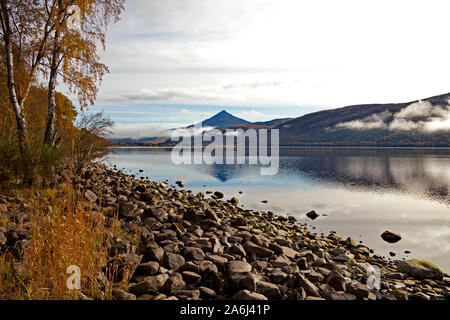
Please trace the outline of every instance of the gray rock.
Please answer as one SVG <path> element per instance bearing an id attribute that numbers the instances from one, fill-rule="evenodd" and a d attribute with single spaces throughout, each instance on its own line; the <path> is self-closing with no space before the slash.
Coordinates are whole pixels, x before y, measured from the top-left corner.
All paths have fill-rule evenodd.
<path id="1" fill-rule="evenodd" d="M 243 289 L 247 289 L 251 291 L 256 291 L 257 286 L 257 282 L 260 280 L 255 275 L 249 272 L 245 273 L 236 273 L 234 274 L 230 277 L 231 281 L 235 287 Z"/>
<path id="2" fill-rule="evenodd" d="M 270 299 L 280 299 L 281 297 L 281 293 L 279 287 L 275 284 L 270 283 L 265 281 L 258 281 L 256 285 L 256 292 L 261 294 L 265 296 Z"/>
<path id="3" fill-rule="evenodd" d="M 282 255 L 280 255 L 273 261 L 272 266 L 276 268 L 280 268 L 285 267 L 291 264 L 291 262 L 286 256 Z"/>
<path id="4" fill-rule="evenodd" d="M 361 283 L 352 283 L 346 286 L 347 290 L 347 292 L 354 295 L 358 298 L 362 299 L 363 298 L 368 298 L 371 292 L 367 285 L 365 285 Z"/>
<path id="5" fill-rule="evenodd" d="M 333 271 L 328 275 L 326 283 L 332 287 L 334 289 L 338 291 L 346 291 L 346 283 L 345 279 L 341 274 L 336 271 Z"/>
<path id="6" fill-rule="evenodd" d="M 225 266 L 228 261 L 228 259 L 224 257 L 218 255 L 212 254 L 214 255 L 207 255 L 206 258 L 211 261 L 218 266 L 222 268 L 222 267 L 226 267 Z"/>
<path id="7" fill-rule="evenodd" d="M 119 272 L 118 276 L 123 277 L 126 275 L 129 279 L 133 276 L 136 270 L 142 259 L 142 255 L 140 255 L 133 253 L 127 253 L 123 254 L 119 254 L 117 258 L 114 260 L 110 261 L 110 265 L 111 271 L 114 267 L 111 265 L 116 264 L 118 267 Z"/>
<path id="8" fill-rule="evenodd" d="M 274 252 L 278 254 L 282 254 L 291 259 L 293 259 L 300 254 L 296 251 L 288 247 L 279 245 L 274 243 L 271 243 L 269 247 L 269 249 L 273 250 Z"/>
<path id="9" fill-rule="evenodd" d="M 159 271 L 160 267 L 158 262 L 151 261 L 149 262 L 139 264 L 137 268 L 135 273 L 138 275 L 156 275 Z"/>
<path id="10" fill-rule="evenodd" d="M 217 295 L 215 291 L 207 287 L 202 286 L 198 288 L 200 290 L 200 294 L 201 298 L 206 299 L 215 299 Z"/>
<path id="11" fill-rule="evenodd" d="M 232 261 L 228 263 L 228 273 L 231 277 L 233 274 L 240 273 L 244 273 L 251 272 L 252 268 L 252 266 L 248 263 L 245 261 Z"/>
<path id="12" fill-rule="evenodd" d="M 136 300 L 136 296 L 133 294 L 129 293 L 122 289 L 118 288 L 113 288 L 112 290 L 112 294 L 115 299 L 120 300 Z"/>
<path id="13" fill-rule="evenodd" d="M 194 272 L 190 271 L 182 271 L 181 274 L 185 282 L 189 284 L 197 283 L 201 280 L 201 276 L 198 274 Z"/>
<path id="14" fill-rule="evenodd" d="M 326 291 L 321 293 L 321 297 L 325 298 L 327 300 L 348 300 L 347 296 L 345 292 Z"/>
<path id="15" fill-rule="evenodd" d="M 184 247 L 183 250 L 183 255 L 189 260 L 194 260 L 201 261 L 205 259 L 205 255 L 202 249 L 197 247 Z"/>
<path id="16" fill-rule="evenodd" d="M 274 269 L 270 272 L 269 276 L 272 281 L 277 284 L 280 284 L 284 282 L 288 276 L 287 274 L 283 272 L 279 269 Z"/>
<path id="17" fill-rule="evenodd" d="M 186 284 L 183 279 L 181 274 L 177 273 L 171 275 L 167 281 L 166 281 L 161 289 L 163 291 L 171 293 L 176 290 L 180 290 L 185 288 Z"/>
<path id="18" fill-rule="evenodd" d="M 308 276 L 308 277 L 312 282 L 316 283 L 320 283 L 324 281 L 325 280 L 325 276 L 321 273 L 317 272 L 311 272 Z"/>
<path id="19" fill-rule="evenodd" d="M 150 246 L 145 249 L 144 255 L 146 259 L 156 261 L 160 263 L 161 263 L 164 256 L 164 251 L 161 247 L 157 246 Z"/>
<path id="20" fill-rule="evenodd" d="M 149 277 L 145 280 L 133 285 L 131 285 L 129 289 L 131 293 L 136 295 L 139 296 L 147 293 L 156 292 L 160 290 L 168 279 L 169 279 L 169 275 L 167 274 L 159 274 L 161 275 L 153 276 Z"/>
<path id="21" fill-rule="evenodd" d="M 230 248 L 230 252 L 234 254 L 236 254 L 244 257 L 247 256 L 247 255 L 242 245 L 238 243 L 233 243 Z"/>
<path id="22" fill-rule="evenodd" d="M 178 254 L 168 252 L 164 254 L 163 261 L 163 265 L 168 268 L 176 271 L 177 270 L 181 268 L 185 263 L 185 261 L 184 257 Z"/>
<path id="23" fill-rule="evenodd" d="M 255 301 L 261 300 L 259 301 L 268 300 L 263 294 L 260 294 L 255 292 L 251 292 L 248 290 L 241 290 L 233 296 L 233 300 L 250 301 L 257 300 Z"/>
<path id="24" fill-rule="evenodd" d="M 340 254 L 342 255 L 339 255 L 333 258 L 334 261 L 338 262 L 347 263 L 351 261 L 352 261 L 352 259 L 349 255 L 345 254 Z"/>
<path id="25" fill-rule="evenodd" d="M 200 296 L 200 290 L 196 289 L 192 290 L 174 290 L 172 293 L 182 300 L 199 300 Z"/>
<path id="26" fill-rule="evenodd" d="M 122 218 L 133 218 L 136 216 L 135 213 L 137 209 L 137 205 L 136 205 L 132 202 L 128 201 L 120 205 L 119 210 L 119 217 Z"/>
<path id="27" fill-rule="evenodd" d="M 305 278 L 302 274 L 298 274 L 297 277 L 299 286 L 303 288 L 308 295 L 308 296 L 319 297 L 320 297 L 319 290 L 312 282 Z"/>
<path id="28" fill-rule="evenodd" d="M 270 257 L 274 255 L 274 251 L 271 250 L 257 245 L 250 241 L 248 241 L 245 245 L 244 247 L 247 253 L 250 254 L 256 254 L 257 256 L 264 257 Z"/>

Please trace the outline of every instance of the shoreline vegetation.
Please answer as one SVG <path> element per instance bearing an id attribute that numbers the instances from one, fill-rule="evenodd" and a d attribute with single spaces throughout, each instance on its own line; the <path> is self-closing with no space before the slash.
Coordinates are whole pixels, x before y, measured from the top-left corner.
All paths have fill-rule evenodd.
<path id="1" fill-rule="evenodd" d="M 429 262 L 418 260 L 388 261 L 363 244 L 358 244 L 350 238 L 344 239 L 333 233 L 323 237 L 312 233 L 297 224 L 294 217 L 279 216 L 271 212 L 254 211 L 240 208 L 236 198 L 224 200 L 220 191 L 197 194 L 126 174 L 116 168 L 110 169 L 101 164 L 90 162 L 84 166 L 80 175 L 72 175 L 65 171 L 56 174 L 56 185 L 50 189 L 29 189 L 3 192 L 0 201 L 0 299 L 92 299 L 139 300 L 268 300 L 447 300 L 450 295 L 450 277 Z M 67 289 L 67 268 L 75 265 L 81 269 L 81 290 Z M 379 275 L 373 270 L 379 270 L 380 289 L 376 290 L 367 285 Z"/>

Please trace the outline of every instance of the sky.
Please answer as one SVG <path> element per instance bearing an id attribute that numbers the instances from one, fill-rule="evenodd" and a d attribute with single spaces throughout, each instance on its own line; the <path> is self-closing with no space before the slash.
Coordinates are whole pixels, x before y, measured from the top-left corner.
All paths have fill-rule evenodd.
<path id="1" fill-rule="evenodd" d="M 113 137 L 141 137 L 152 135 L 166 129 L 191 124 L 209 117 L 224 109 L 251 122 L 298 116 L 312 112 L 355 104 L 372 103 L 404 102 L 450 92 L 449 78 L 450 72 L 450 4 L 449 0 L 409 1 L 316 0 L 312 1 L 296 0 L 127 0 L 125 12 L 120 22 L 111 26 L 108 33 L 106 51 L 101 53 L 102 60 L 110 67 L 110 74 L 105 76 L 95 106 L 90 107 L 91 112 L 103 110 L 114 120 Z"/>

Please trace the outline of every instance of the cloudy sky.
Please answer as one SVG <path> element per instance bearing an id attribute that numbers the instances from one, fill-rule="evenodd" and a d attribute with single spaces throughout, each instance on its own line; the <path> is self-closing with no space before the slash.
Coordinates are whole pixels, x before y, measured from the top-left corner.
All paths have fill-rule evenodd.
<path id="1" fill-rule="evenodd" d="M 403 102 L 450 92 L 450 36 L 449 1 L 382 0 L 374 1 L 347 0 L 127 0 L 126 11 L 120 22 L 110 28 L 106 52 L 102 53 L 103 61 L 110 67 L 111 73 L 105 77 L 96 105 L 91 110 L 105 110 L 116 123 L 115 136 L 146 136 L 151 132 L 192 123 L 210 116 L 223 109 L 251 121 L 269 120 L 274 118 L 299 116 L 309 112 L 361 103 Z"/>

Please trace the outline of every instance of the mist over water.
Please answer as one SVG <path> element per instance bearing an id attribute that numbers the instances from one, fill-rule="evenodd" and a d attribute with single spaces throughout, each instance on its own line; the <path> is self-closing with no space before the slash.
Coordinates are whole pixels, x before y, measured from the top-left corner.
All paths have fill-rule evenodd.
<path id="1" fill-rule="evenodd" d="M 104 161 L 109 165 L 116 165 L 118 169 L 157 181 L 167 181 L 173 186 L 177 180 L 182 180 L 186 188 L 195 192 L 211 190 L 224 192 L 226 199 L 236 196 L 244 207 L 256 210 L 270 210 L 278 214 L 296 216 L 299 223 L 307 223 L 311 231 L 327 235 L 333 229 L 342 237 L 350 236 L 374 249 L 379 254 L 386 256 L 392 251 L 396 253 L 395 259 L 410 258 L 421 258 L 436 263 L 446 272 L 450 271 L 450 149 L 340 148 L 280 148 L 279 174 L 272 176 L 260 176 L 260 165 L 175 165 L 170 161 L 171 149 L 161 148 L 128 148 L 117 148 Z M 402 240 L 395 244 L 386 243 L 379 237 L 385 229 L 402 234 Z M 312 222 L 304 215 L 314 209 L 322 215 Z M 269 200 L 266 205 L 261 200 Z M 412 252 L 405 255 L 405 250 Z"/>

